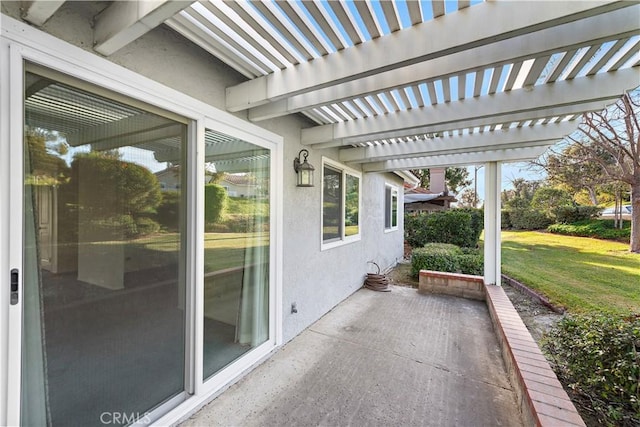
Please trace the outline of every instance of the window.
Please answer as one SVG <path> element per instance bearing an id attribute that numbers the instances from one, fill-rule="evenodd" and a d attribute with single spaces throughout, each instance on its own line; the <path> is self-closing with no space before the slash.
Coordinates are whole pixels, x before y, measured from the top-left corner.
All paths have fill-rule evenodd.
<path id="1" fill-rule="evenodd" d="M 324 158 L 323 163 L 322 223 L 322 236 L 323 248 L 333 247 L 360 238 L 360 185 L 361 175 L 354 171 L 350 170 L 339 164 Z"/>
<path id="2" fill-rule="evenodd" d="M 394 186 L 387 184 L 385 187 L 385 230 L 387 231 L 396 230 L 398 227 L 398 188 Z"/>
<path id="3" fill-rule="evenodd" d="M 187 123 L 170 118 L 170 114 L 116 94 L 82 89 L 84 82 L 67 77 L 64 83 L 46 69 L 25 72 L 24 113 L 24 290 L 23 368 L 22 385 L 22 425 L 97 425 L 107 411 L 118 409 L 120 414 L 145 414 L 169 399 L 183 399 L 185 389 L 185 358 L 186 328 L 188 312 L 185 269 L 187 249 L 187 201 L 185 192 L 163 188 L 158 177 L 169 176 L 177 189 L 187 180 Z M 163 129 L 163 138 L 158 137 L 157 129 Z"/>

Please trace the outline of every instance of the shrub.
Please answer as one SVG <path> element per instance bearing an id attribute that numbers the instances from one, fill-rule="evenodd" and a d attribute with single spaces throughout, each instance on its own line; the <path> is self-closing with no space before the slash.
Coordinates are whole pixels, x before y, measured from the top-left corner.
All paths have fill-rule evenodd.
<path id="1" fill-rule="evenodd" d="M 580 221 L 570 224 L 552 224 L 546 229 L 552 233 L 575 236 L 582 237 L 589 237 L 603 239 L 623 241 L 628 242 L 630 238 L 630 222 L 626 222 L 626 227 L 622 229 L 615 229 L 613 220 L 594 220 L 586 220 Z"/>
<path id="2" fill-rule="evenodd" d="M 452 210 L 426 213 L 415 215 L 407 215 L 405 219 L 405 237 L 408 243 L 413 247 L 422 247 L 428 243 L 448 243 L 463 247 L 476 247 L 481 230 L 482 218 L 479 212 L 472 214 L 471 210 L 453 209 Z"/>
<path id="3" fill-rule="evenodd" d="M 595 206 L 561 206 L 554 209 L 553 213 L 555 217 L 555 222 L 563 224 L 569 224 L 584 220 L 593 219 L 597 218 L 603 208 Z"/>
<path id="4" fill-rule="evenodd" d="M 509 216 L 511 228 L 518 230 L 538 230 L 547 228 L 552 222 L 544 213 L 531 209 L 514 209 L 509 212 Z"/>
<path id="5" fill-rule="evenodd" d="M 225 189 L 221 186 L 217 184 L 207 184 L 205 187 L 205 223 L 215 223 L 221 221 L 227 204 L 227 194 Z"/>
<path id="6" fill-rule="evenodd" d="M 484 266 L 483 257 L 477 249 L 475 253 L 464 253 L 457 257 L 460 272 L 465 274 L 478 275 L 484 275 Z"/>
<path id="7" fill-rule="evenodd" d="M 501 210 L 501 228 L 504 229 L 508 229 L 512 228 L 510 217 L 510 211 L 508 210 Z"/>
<path id="8" fill-rule="evenodd" d="M 462 208 L 456 210 L 466 212 L 471 215 L 471 228 L 473 233 L 472 237 L 475 244 L 468 246 L 469 247 L 476 247 L 478 243 L 479 239 L 484 227 L 484 212 L 482 209 L 470 208 Z"/>
<path id="9" fill-rule="evenodd" d="M 412 275 L 418 276 L 420 270 L 428 270 L 450 272 L 456 272 L 458 269 L 458 264 L 456 260 L 457 256 L 462 255 L 460 248 L 452 244 L 440 243 L 428 243 L 422 248 L 418 248 L 412 251 Z"/>
<path id="10" fill-rule="evenodd" d="M 530 208 L 544 213 L 544 214 L 553 218 L 555 214 L 555 210 L 560 207 L 570 207 L 574 203 L 571 196 L 567 191 L 557 188 L 544 186 L 537 189 L 536 190 L 531 201 Z"/>
<path id="11" fill-rule="evenodd" d="M 136 230 L 137 232 L 137 237 L 143 236 L 151 234 L 156 233 L 160 230 L 160 224 L 150 218 L 146 217 L 140 217 L 135 219 Z"/>
<path id="12" fill-rule="evenodd" d="M 543 348 L 558 375 L 579 400 L 586 403 L 587 409 L 591 408 L 599 424 L 640 426 L 640 317 L 625 318 L 602 314 L 566 317 L 548 333 L 543 342 Z"/>
<path id="13" fill-rule="evenodd" d="M 91 211 L 91 215 L 95 218 L 106 218 L 119 215 L 131 215 L 135 216 L 141 213 L 153 212 L 161 202 L 162 197 L 159 184 L 155 175 L 145 167 L 113 157 L 111 154 L 103 152 L 91 152 L 87 153 L 76 154 L 71 165 L 70 185 L 74 191 L 79 191 L 79 183 L 91 190 L 84 193 L 80 201 L 83 209 Z"/>
<path id="14" fill-rule="evenodd" d="M 420 270 L 428 270 L 469 274 L 482 274 L 483 270 L 483 260 L 479 250 L 468 248 L 461 248 L 455 245 L 444 243 L 430 243 L 421 248 L 417 248 L 412 251 L 412 275 L 416 278 L 419 274 Z"/>
<path id="15" fill-rule="evenodd" d="M 162 199 L 160 204 L 156 209 L 156 220 L 161 226 L 170 231 L 177 231 L 179 227 L 180 203 L 180 192 L 176 191 L 167 191 L 162 193 Z"/>

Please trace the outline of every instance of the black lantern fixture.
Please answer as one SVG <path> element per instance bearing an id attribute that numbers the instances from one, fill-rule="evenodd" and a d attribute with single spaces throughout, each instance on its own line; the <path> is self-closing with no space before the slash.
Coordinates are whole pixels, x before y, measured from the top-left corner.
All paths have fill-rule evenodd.
<path id="1" fill-rule="evenodd" d="M 310 164 L 307 160 L 309 153 L 306 149 L 302 149 L 299 153 L 298 157 L 295 158 L 293 163 L 295 172 L 297 173 L 297 187 L 313 187 L 313 177 L 315 168 Z M 301 163 L 300 158 L 303 154 L 304 158 Z"/>

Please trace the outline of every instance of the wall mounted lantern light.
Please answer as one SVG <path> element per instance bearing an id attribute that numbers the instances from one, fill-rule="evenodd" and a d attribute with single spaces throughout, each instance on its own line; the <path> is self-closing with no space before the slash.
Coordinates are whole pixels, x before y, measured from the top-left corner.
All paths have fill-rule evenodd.
<path id="1" fill-rule="evenodd" d="M 315 168 L 310 164 L 307 160 L 309 153 L 306 149 L 302 149 L 299 153 L 298 157 L 295 158 L 293 163 L 295 172 L 297 173 L 297 187 L 313 187 L 313 177 Z M 304 158 L 302 162 L 300 161 L 300 157 L 304 154 Z"/>

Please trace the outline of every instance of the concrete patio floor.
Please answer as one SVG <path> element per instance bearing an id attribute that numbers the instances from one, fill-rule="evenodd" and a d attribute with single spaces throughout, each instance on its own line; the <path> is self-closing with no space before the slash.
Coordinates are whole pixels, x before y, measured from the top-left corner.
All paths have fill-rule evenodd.
<path id="1" fill-rule="evenodd" d="M 418 294 L 414 288 L 392 287 L 392 292 L 382 293 L 361 289 L 287 344 L 271 357 L 185 422 L 181 426 L 413 426 L 514 426 L 523 425 L 514 390 L 509 382 L 487 307 L 484 302 L 446 296 Z"/>

